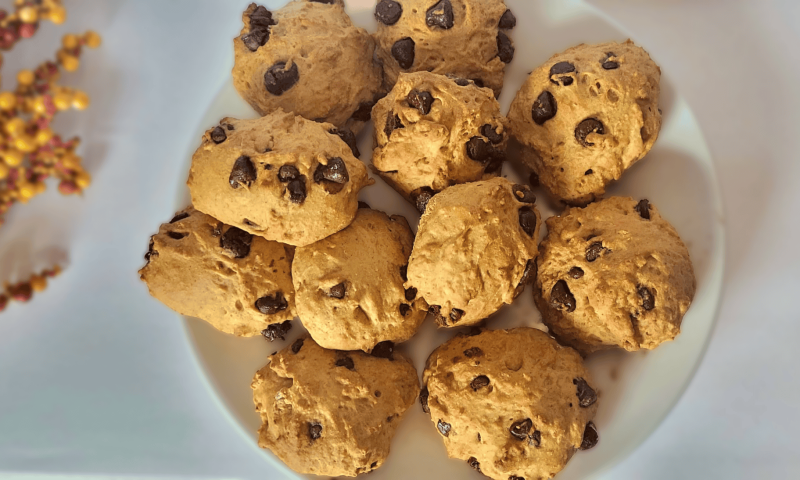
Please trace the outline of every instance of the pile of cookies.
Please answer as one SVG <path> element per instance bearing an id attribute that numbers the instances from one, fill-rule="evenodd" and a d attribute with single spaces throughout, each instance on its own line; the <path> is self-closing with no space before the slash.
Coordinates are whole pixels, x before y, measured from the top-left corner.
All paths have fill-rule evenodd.
<path id="1" fill-rule="evenodd" d="M 193 205 L 179 212 L 152 237 L 141 274 L 152 295 L 180 314 L 198 317 L 229 334 L 283 339 L 297 315 L 309 332 L 272 356 L 252 381 L 255 406 L 263 421 L 258 441 L 297 472 L 331 476 L 353 476 L 379 468 L 386 461 L 392 436 L 417 397 L 450 454 L 495 480 L 531 480 L 554 477 L 577 451 L 594 447 L 599 437 L 593 422 L 599 399 L 582 357 L 606 348 L 651 349 L 675 337 L 695 293 L 695 279 L 687 250 L 674 229 L 647 200 L 603 196 L 605 188 L 652 148 L 662 123 L 658 106 L 660 71 L 644 50 L 629 42 L 576 46 L 551 58 L 531 73 L 505 117 L 496 99 L 503 86 L 504 68 L 516 51 L 509 34 L 517 19 L 501 0 L 378 0 L 375 10 L 379 30 L 372 35 L 352 24 L 341 0 L 295 0 L 275 12 L 252 3 L 243 14 L 244 27 L 235 41 L 234 85 L 262 117 L 254 120 L 225 119 L 207 131 L 194 155 L 188 181 Z M 405 218 L 376 211 L 357 199 L 360 191 L 375 182 L 360 159 L 355 139 L 370 119 L 374 124 L 371 170 L 422 214 L 416 235 Z M 546 220 L 547 234 L 539 244 L 542 221 L 531 186 L 514 184 L 501 175 L 510 138 L 521 144 L 522 160 L 550 195 L 568 206 L 561 214 Z M 420 386 L 416 369 L 396 345 L 411 339 L 427 317 L 441 328 L 468 327 L 430 353 Z M 491 330 L 491 316 L 521 295 L 528 284 L 551 335 L 534 328 Z"/>

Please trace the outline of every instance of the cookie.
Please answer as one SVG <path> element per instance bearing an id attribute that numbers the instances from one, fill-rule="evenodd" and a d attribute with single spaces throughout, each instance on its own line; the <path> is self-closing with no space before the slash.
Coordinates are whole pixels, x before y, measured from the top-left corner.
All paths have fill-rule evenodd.
<path id="1" fill-rule="evenodd" d="M 362 162 L 353 156 L 351 148 L 336 135 L 330 133 L 332 125 L 317 123 L 279 110 L 264 117 L 252 120 L 223 119 L 219 125 L 205 132 L 201 145 L 193 156 L 188 182 L 193 204 L 196 208 L 224 222 L 265 238 L 297 246 L 309 245 L 346 227 L 353 219 L 358 208 L 357 196 L 361 188 L 372 183 Z"/>
<path id="2" fill-rule="evenodd" d="M 513 101 L 509 113 L 512 134 L 523 146 L 523 161 L 537 173 L 541 182 L 552 195 L 572 205 L 583 205 L 602 196 L 611 181 L 619 179 L 624 172 L 649 152 L 657 138 L 661 125 L 661 113 L 658 105 L 660 90 L 660 69 L 643 49 L 628 41 L 621 43 L 609 43 L 577 46 L 555 55 L 531 73 Z"/>
<path id="3" fill-rule="evenodd" d="M 407 288 L 416 288 L 419 296 L 427 302 L 439 325 L 445 327 L 462 326 L 478 323 L 518 296 L 535 273 L 540 216 L 535 206 L 535 198 L 527 186 L 515 185 L 503 178 L 495 178 L 490 180 L 453 186 L 432 197 L 421 220 L 409 263 Z"/>
<path id="4" fill-rule="evenodd" d="M 381 66 L 374 59 L 375 41 L 365 30 L 354 26 L 345 12 L 341 1 L 300 1 L 296 0 L 273 12 L 253 3 L 243 13 L 243 28 L 239 37 L 234 39 L 234 62 L 233 74 L 234 86 L 243 98 L 262 116 L 281 108 L 312 120 L 328 122 L 341 129 L 348 129 L 357 134 L 368 119 L 375 97 L 383 94 Z"/>
<path id="5" fill-rule="evenodd" d="M 378 57 L 383 61 L 385 80 L 390 87 L 395 84 L 401 72 L 412 72 L 427 71 L 444 75 L 449 74 L 472 81 L 480 86 L 491 88 L 498 97 L 503 85 L 505 65 L 512 61 L 514 53 L 513 43 L 509 37 L 510 31 L 516 24 L 516 19 L 501 0 L 379 0 L 375 9 L 375 16 L 378 21 L 378 29 L 375 35 Z"/>
<path id="6" fill-rule="evenodd" d="M 548 234 L 542 243 L 534 292 L 534 298 L 546 324 L 559 341 L 585 354 L 604 349 L 619 347 L 629 351 L 654 348 L 663 342 L 674 339 L 679 333 L 682 319 L 691 304 L 696 288 L 694 273 L 688 250 L 674 229 L 647 200 L 636 201 L 630 198 L 612 197 L 582 208 L 569 208 L 560 215 L 547 220 Z"/>
<path id="7" fill-rule="evenodd" d="M 475 336 L 457 336 L 437 348 L 429 357 L 423 376 L 424 388 L 419 398 L 443 440 L 449 456 L 466 461 L 472 468 L 495 480 L 550 478 L 563 469 L 576 450 L 592 448 L 598 441 L 597 429 L 592 421 L 598 407 L 596 390 L 580 356 L 573 349 L 559 346 L 557 342 L 541 331 L 529 327 L 507 330 L 485 331 Z"/>
<path id="8" fill-rule="evenodd" d="M 375 148 L 372 159 L 373 168 L 383 179 L 408 200 L 417 206 L 419 197 L 426 198 L 452 185 L 488 179 L 499 175 L 504 161 L 507 142 L 505 117 L 501 114 L 499 105 L 489 89 L 479 88 L 471 82 L 459 82 L 455 79 L 426 72 L 401 73 L 392 91 L 376 105 L 373 111 Z"/>
<path id="9" fill-rule="evenodd" d="M 293 265 L 293 278 L 299 315 L 314 340 L 325 348 L 370 351 L 378 342 L 390 341 L 396 343 L 405 341 L 412 337 L 426 316 L 426 306 L 417 297 L 414 288 L 404 289 L 405 274 L 414 239 L 413 234 L 405 218 L 399 215 L 389 216 L 384 213 L 362 207 L 352 223 L 345 229 L 321 241 L 297 249 Z"/>
<path id="10" fill-rule="evenodd" d="M 345 352 L 323 349 L 310 338 L 304 336 L 285 349 L 270 356 L 270 363 L 256 373 L 252 384 L 254 403 L 263 423 L 259 431 L 259 446 L 270 450 L 296 472 L 329 476 L 353 476 L 379 468 L 388 457 L 391 440 L 404 414 L 414 402 L 419 388 L 417 373 L 410 361 L 396 352 L 383 357 L 371 356 L 362 352 Z"/>
<path id="11" fill-rule="evenodd" d="M 151 238 L 148 252 L 145 256 L 147 263 L 139 272 L 141 278 L 147 285 L 152 296 L 180 314 L 203 319 L 221 331 L 239 336 L 255 336 L 274 325 L 294 318 L 295 305 L 291 274 L 292 248 L 251 234 L 223 223 L 190 207 L 177 213 L 169 223 L 161 225 L 158 233 Z"/>

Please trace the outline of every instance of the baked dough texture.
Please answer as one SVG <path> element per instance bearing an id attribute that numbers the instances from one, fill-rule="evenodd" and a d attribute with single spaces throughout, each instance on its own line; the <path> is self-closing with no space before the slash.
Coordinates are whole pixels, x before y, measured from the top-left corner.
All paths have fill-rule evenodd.
<path id="1" fill-rule="evenodd" d="M 343 352 L 323 349 L 310 338 L 304 336 L 285 349 L 270 356 L 270 362 L 255 374 L 252 384 L 254 403 L 263 423 L 259 431 L 259 446 L 270 450 L 296 472 L 329 476 L 354 476 L 379 468 L 388 456 L 391 440 L 404 414 L 412 405 L 419 391 L 417 372 L 409 360 L 397 353 L 388 358 L 380 358 L 360 352 Z"/>
<path id="2" fill-rule="evenodd" d="M 398 215 L 390 216 L 378 211 L 362 207 L 353 222 L 345 229 L 321 241 L 297 249 L 293 265 L 293 274 L 299 315 L 308 331 L 318 344 L 326 348 L 370 351 L 378 342 L 388 341 L 399 343 L 411 338 L 427 315 L 426 307 L 413 289 L 404 289 L 405 274 L 414 239 L 413 234 L 405 218 Z"/>
<path id="3" fill-rule="evenodd" d="M 243 26 L 240 36 L 234 39 L 235 61 L 233 71 L 234 86 L 243 98 L 262 116 L 281 108 L 309 119 L 323 121 L 358 132 L 369 118 L 369 109 L 383 92 L 383 76 L 380 64 L 374 60 L 375 41 L 364 29 L 354 26 L 345 11 L 341 2 L 327 3 L 295 0 L 273 13 L 253 3 L 243 13 Z"/>
<path id="4" fill-rule="evenodd" d="M 494 480 L 551 478 L 566 466 L 576 449 L 592 448 L 597 442 L 597 432 L 592 420 L 598 407 L 596 391 L 580 356 L 570 348 L 561 346 L 544 332 L 529 327 L 507 330 L 485 331 L 475 336 L 458 336 L 443 344 L 430 355 L 423 376 L 424 387 L 421 396 L 424 409 L 426 393 L 431 421 L 444 441 L 449 457 L 466 461 L 475 469 Z"/>
<path id="5" fill-rule="evenodd" d="M 428 204 L 426 213 L 422 216 L 409 263 L 407 288 L 413 287 L 428 304 L 439 325 L 445 327 L 471 325 L 479 322 L 498 310 L 504 304 L 510 304 L 522 291 L 535 272 L 538 234 L 541 225 L 540 216 L 534 204 L 535 199 L 527 186 L 515 185 L 504 178 L 495 178 L 490 180 L 453 186 L 434 196 Z"/>
<path id="6" fill-rule="evenodd" d="M 195 208 L 251 233 L 273 240 L 297 246 L 304 246 L 326 237 L 346 227 L 354 218 L 358 208 L 357 196 L 361 188 L 372 183 L 362 162 L 354 157 L 349 146 L 335 134 L 331 134 L 332 125 L 313 122 L 278 109 L 265 117 L 252 120 L 223 119 L 218 127 L 209 130 L 204 134 L 201 145 L 193 156 L 188 185 Z"/>
<path id="7" fill-rule="evenodd" d="M 386 83 L 390 88 L 397 80 L 401 72 L 428 71 L 444 75 L 448 74 L 474 81 L 480 85 L 491 88 L 498 97 L 503 87 L 505 65 L 513 59 L 514 50 L 513 43 L 508 36 L 516 21 L 502 0 L 380 0 L 376 2 L 375 16 L 378 20 L 378 29 L 375 35 L 378 56 L 383 62 Z"/>
<path id="8" fill-rule="evenodd" d="M 534 298 L 545 323 L 562 343 L 574 347 L 584 355 L 600 350 L 619 347 L 629 351 L 654 348 L 678 335 L 683 317 L 692 302 L 696 287 L 693 269 L 688 250 L 674 229 L 647 200 L 638 201 L 622 197 L 612 197 L 582 208 L 569 208 L 560 215 L 547 220 L 548 234 L 542 243 L 534 292 Z"/>
<path id="9" fill-rule="evenodd" d="M 374 170 L 407 200 L 416 205 L 420 195 L 431 195 L 453 185 L 498 177 L 502 168 L 508 140 L 506 119 L 500 112 L 500 106 L 489 89 L 476 87 L 472 82 L 457 84 L 455 79 L 426 72 L 401 73 L 392 91 L 373 108 L 375 150 L 372 159 Z"/>
<path id="10" fill-rule="evenodd" d="M 291 275 L 292 247 L 251 235 L 239 229 L 227 225 L 190 207 L 177 213 L 171 222 L 162 224 L 157 234 L 152 237 L 150 247 L 146 256 L 147 264 L 139 271 L 140 277 L 147 285 L 152 296 L 180 314 L 203 319 L 221 331 L 239 336 L 255 336 L 270 325 L 293 319 L 295 313 L 294 292 Z"/>
<path id="11" fill-rule="evenodd" d="M 531 73 L 513 101 L 509 113 L 512 134 L 523 146 L 523 161 L 537 173 L 541 182 L 552 195 L 572 205 L 584 205 L 601 197 L 610 181 L 619 179 L 624 172 L 649 152 L 657 138 L 661 125 L 661 113 L 658 105 L 660 90 L 660 69 L 643 49 L 628 41 L 622 43 L 582 44 L 555 55 Z"/>

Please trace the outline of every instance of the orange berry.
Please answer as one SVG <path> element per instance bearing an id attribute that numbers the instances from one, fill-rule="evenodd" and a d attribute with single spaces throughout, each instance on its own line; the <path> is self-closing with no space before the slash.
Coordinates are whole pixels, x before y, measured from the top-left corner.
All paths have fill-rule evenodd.
<path id="1" fill-rule="evenodd" d="M 75 179 L 75 183 L 82 189 L 88 188 L 91 182 L 91 175 L 85 171 L 81 171 L 77 173 Z"/>
<path id="2" fill-rule="evenodd" d="M 40 275 L 34 275 L 30 278 L 29 282 L 33 290 L 37 292 L 40 292 L 46 289 L 47 285 L 47 279 Z"/>
<path id="3" fill-rule="evenodd" d="M 10 110 L 16 106 L 16 96 L 11 92 L 8 91 L 0 93 L 0 109 L 6 110 Z"/>
<path id="4" fill-rule="evenodd" d="M 11 167 L 15 167 L 19 166 L 22 162 L 24 158 L 24 154 L 17 150 L 8 150 L 2 154 L 4 160 L 7 165 Z"/>
<path id="5" fill-rule="evenodd" d="M 49 142 L 53 136 L 52 130 L 48 128 L 39 130 L 36 134 L 35 140 L 38 145 L 43 145 Z"/>
<path id="6" fill-rule="evenodd" d="M 53 102 L 58 110 L 65 110 L 69 109 L 72 103 L 72 94 L 61 92 L 56 94 L 53 98 Z"/>
<path id="7" fill-rule="evenodd" d="M 38 96 L 33 99 L 33 103 L 32 108 L 36 113 L 43 115 L 47 113 L 47 106 L 45 102 L 44 97 Z"/>
<path id="8" fill-rule="evenodd" d="M 60 6 L 55 6 L 50 8 L 48 15 L 49 19 L 55 24 L 62 24 L 66 19 L 66 11 L 64 7 Z"/>
<path id="9" fill-rule="evenodd" d="M 62 37 L 62 46 L 66 49 L 73 49 L 77 47 L 79 43 L 78 37 L 73 34 L 67 34 Z"/>
<path id="10" fill-rule="evenodd" d="M 77 91 L 75 94 L 72 101 L 72 105 L 74 109 L 80 110 L 84 110 L 89 106 L 90 102 L 90 97 L 84 92 Z"/>
<path id="11" fill-rule="evenodd" d="M 23 152 L 30 153 L 36 151 L 38 147 L 34 138 L 28 135 L 21 135 L 15 139 L 14 146 L 19 150 Z"/>
<path id="12" fill-rule="evenodd" d="M 72 55 L 63 55 L 60 60 L 63 67 L 66 71 L 70 72 L 74 72 L 79 68 L 80 64 L 79 59 Z"/>
<path id="13" fill-rule="evenodd" d="M 25 86 L 30 85 L 34 82 L 35 78 L 34 73 L 29 70 L 22 70 L 18 73 L 17 78 L 19 84 Z"/>
<path id="14" fill-rule="evenodd" d="M 9 120 L 5 123 L 5 128 L 6 132 L 13 136 L 16 136 L 24 132 L 26 125 L 25 121 L 22 118 L 16 117 Z"/>
<path id="15" fill-rule="evenodd" d="M 7 178 L 9 172 L 9 168 L 5 163 L 1 162 L 0 163 L 0 180 Z"/>
<path id="16" fill-rule="evenodd" d="M 19 10 L 18 14 L 21 21 L 25 23 L 33 23 L 37 22 L 39 17 L 38 11 L 35 7 L 27 6 Z"/>
<path id="17" fill-rule="evenodd" d="M 95 32 L 90 30 L 84 33 L 83 39 L 86 45 L 90 48 L 96 48 L 100 46 L 102 42 L 101 36 Z"/>

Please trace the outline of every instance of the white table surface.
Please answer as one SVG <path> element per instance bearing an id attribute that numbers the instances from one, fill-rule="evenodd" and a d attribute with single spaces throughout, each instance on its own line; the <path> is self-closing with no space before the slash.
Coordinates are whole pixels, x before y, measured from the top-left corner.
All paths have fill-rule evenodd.
<path id="1" fill-rule="evenodd" d="M 44 59 L 42 51 L 55 51 L 61 34 L 93 27 L 104 36 L 102 49 L 86 52 L 80 72 L 66 76 L 64 82 L 90 91 L 94 103 L 88 111 L 66 114 L 59 122 L 62 133 L 77 132 L 86 139 L 82 149 L 95 182 L 82 198 L 61 199 L 54 189 L 23 207 L 13 209 L 0 233 L 0 281 L 50 266 L 41 258 L 66 260 L 67 270 L 28 305 L 13 305 L 0 316 L 0 475 L 17 478 L 82 476 L 115 477 L 265 478 L 263 461 L 256 446 L 242 438 L 219 409 L 191 355 L 182 324 L 148 295 L 136 276 L 150 234 L 172 213 L 187 143 L 210 99 L 228 75 L 231 62 L 230 36 L 239 29 L 238 13 L 248 0 L 67 0 L 70 16 L 65 25 L 44 24 L 41 33 L 6 56 L 5 87 L 11 88 L 16 68 L 31 67 Z M 634 454 L 602 478 L 613 479 L 800 479 L 800 389 L 797 349 L 800 328 L 800 158 L 797 147 L 800 125 L 800 2 L 794 0 L 593 0 L 645 46 L 688 100 L 700 122 L 714 156 L 726 205 L 728 236 L 727 277 L 720 316 L 707 355 L 682 399 L 658 430 Z M 87 275 L 102 264 L 103 275 Z"/>

